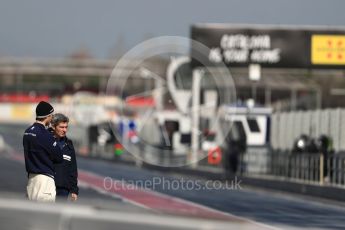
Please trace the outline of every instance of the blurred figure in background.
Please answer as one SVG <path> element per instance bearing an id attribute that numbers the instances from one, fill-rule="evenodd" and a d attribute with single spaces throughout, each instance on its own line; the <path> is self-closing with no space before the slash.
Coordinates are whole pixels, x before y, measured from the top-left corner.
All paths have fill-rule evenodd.
<path id="1" fill-rule="evenodd" d="M 234 122 L 232 126 L 225 139 L 224 160 L 224 167 L 226 170 L 227 176 L 230 177 L 234 176 L 238 171 L 239 164 L 241 163 L 240 160 L 241 155 L 242 155 L 246 152 L 247 146 L 247 138 L 244 130 L 242 125 L 238 122 Z"/>
<path id="2" fill-rule="evenodd" d="M 36 122 L 24 131 L 23 142 L 25 161 L 25 165 L 28 176 L 27 195 L 30 200 L 50 202 L 55 202 L 56 192 L 54 177 L 55 173 L 53 164 L 56 163 L 62 162 L 62 153 L 53 136 L 46 128 L 52 119 L 54 109 L 48 102 L 41 101 L 36 108 Z"/>
<path id="3" fill-rule="evenodd" d="M 78 177 L 76 157 L 74 147 L 72 141 L 66 137 L 68 128 L 69 118 L 63 114 L 58 113 L 53 116 L 51 123 L 51 130 L 53 134 L 57 141 L 57 146 L 61 149 L 63 156 L 63 162 L 55 164 L 55 172 L 56 170 L 55 178 L 56 192 L 57 198 L 65 199 L 67 200 L 69 196 L 72 201 L 76 201 L 78 197 Z"/>

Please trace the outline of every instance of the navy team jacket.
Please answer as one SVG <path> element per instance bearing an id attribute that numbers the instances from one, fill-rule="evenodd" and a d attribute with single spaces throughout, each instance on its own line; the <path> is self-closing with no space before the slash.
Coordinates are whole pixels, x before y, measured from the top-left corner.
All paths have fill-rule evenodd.
<path id="1" fill-rule="evenodd" d="M 69 190 L 70 193 L 73 193 L 78 194 L 79 189 L 78 188 L 78 179 L 77 181 L 78 175 L 76 157 L 74 146 L 72 141 L 66 137 L 63 138 L 64 143 L 62 147 L 63 159 L 64 159 L 62 163 L 58 163 L 54 165 L 55 167 L 56 174 L 55 175 L 55 184 L 57 188 L 63 188 Z"/>
<path id="2" fill-rule="evenodd" d="M 25 165 L 27 173 L 41 174 L 49 176 L 53 178 L 55 177 L 54 163 L 62 162 L 63 160 L 62 152 L 60 148 L 55 140 L 53 136 L 45 127 L 45 126 L 39 123 L 35 123 L 26 129 L 23 138 L 23 142 L 25 161 Z"/>

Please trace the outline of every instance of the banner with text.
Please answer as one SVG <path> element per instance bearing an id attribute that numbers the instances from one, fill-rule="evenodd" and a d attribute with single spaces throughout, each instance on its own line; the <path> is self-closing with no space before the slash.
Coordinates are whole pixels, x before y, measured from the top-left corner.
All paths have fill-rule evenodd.
<path id="1" fill-rule="evenodd" d="M 196 41 L 201 43 L 209 48 L 208 56 L 192 60 L 192 66 L 195 67 L 204 65 L 216 67 L 217 63 L 223 62 L 230 67 L 244 67 L 250 64 L 259 64 L 264 67 L 283 68 L 345 68 L 345 30 L 337 29 L 338 30 L 324 28 L 312 29 L 302 29 L 287 27 L 258 26 L 248 27 L 233 25 L 215 25 L 209 24 L 192 26 L 191 33 L 191 38 Z M 197 47 L 192 43 L 191 52 L 191 57 L 197 56 Z"/>

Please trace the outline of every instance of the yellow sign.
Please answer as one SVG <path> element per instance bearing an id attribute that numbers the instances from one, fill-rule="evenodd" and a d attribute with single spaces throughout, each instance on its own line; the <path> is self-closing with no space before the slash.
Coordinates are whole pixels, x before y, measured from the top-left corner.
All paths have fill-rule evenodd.
<path id="1" fill-rule="evenodd" d="M 311 51 L 311 60 L 312 64 L 318 65 L 345 65 L 345 35 L 312 35 L 312 40 L 311 44 L 312 48 Z"/>
<path id="2" fill-rule="evenodd" d="M 32 106 L 23 104 L 19 104 L 17 105 L 13 105 L 12 108 L 11 113 L 11 117 L 14 121 L 23 120 L 27 121 L 31 121 L 34 117 Z"/>

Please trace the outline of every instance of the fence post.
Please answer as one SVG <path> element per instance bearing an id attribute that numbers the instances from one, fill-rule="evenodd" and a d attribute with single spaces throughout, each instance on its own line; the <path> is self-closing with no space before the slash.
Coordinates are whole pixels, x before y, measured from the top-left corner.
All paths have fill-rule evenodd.
<path id="1" fill-rule="evenodd" d="M 319 170 L 320 173 L 319 176 L 320 185 L 323 185 L 324 183 L 324 158 L 323 154 L 320 154 L 320 160 L 319 164 L 320 162 L 319 167 L 320 167 Z"/>

